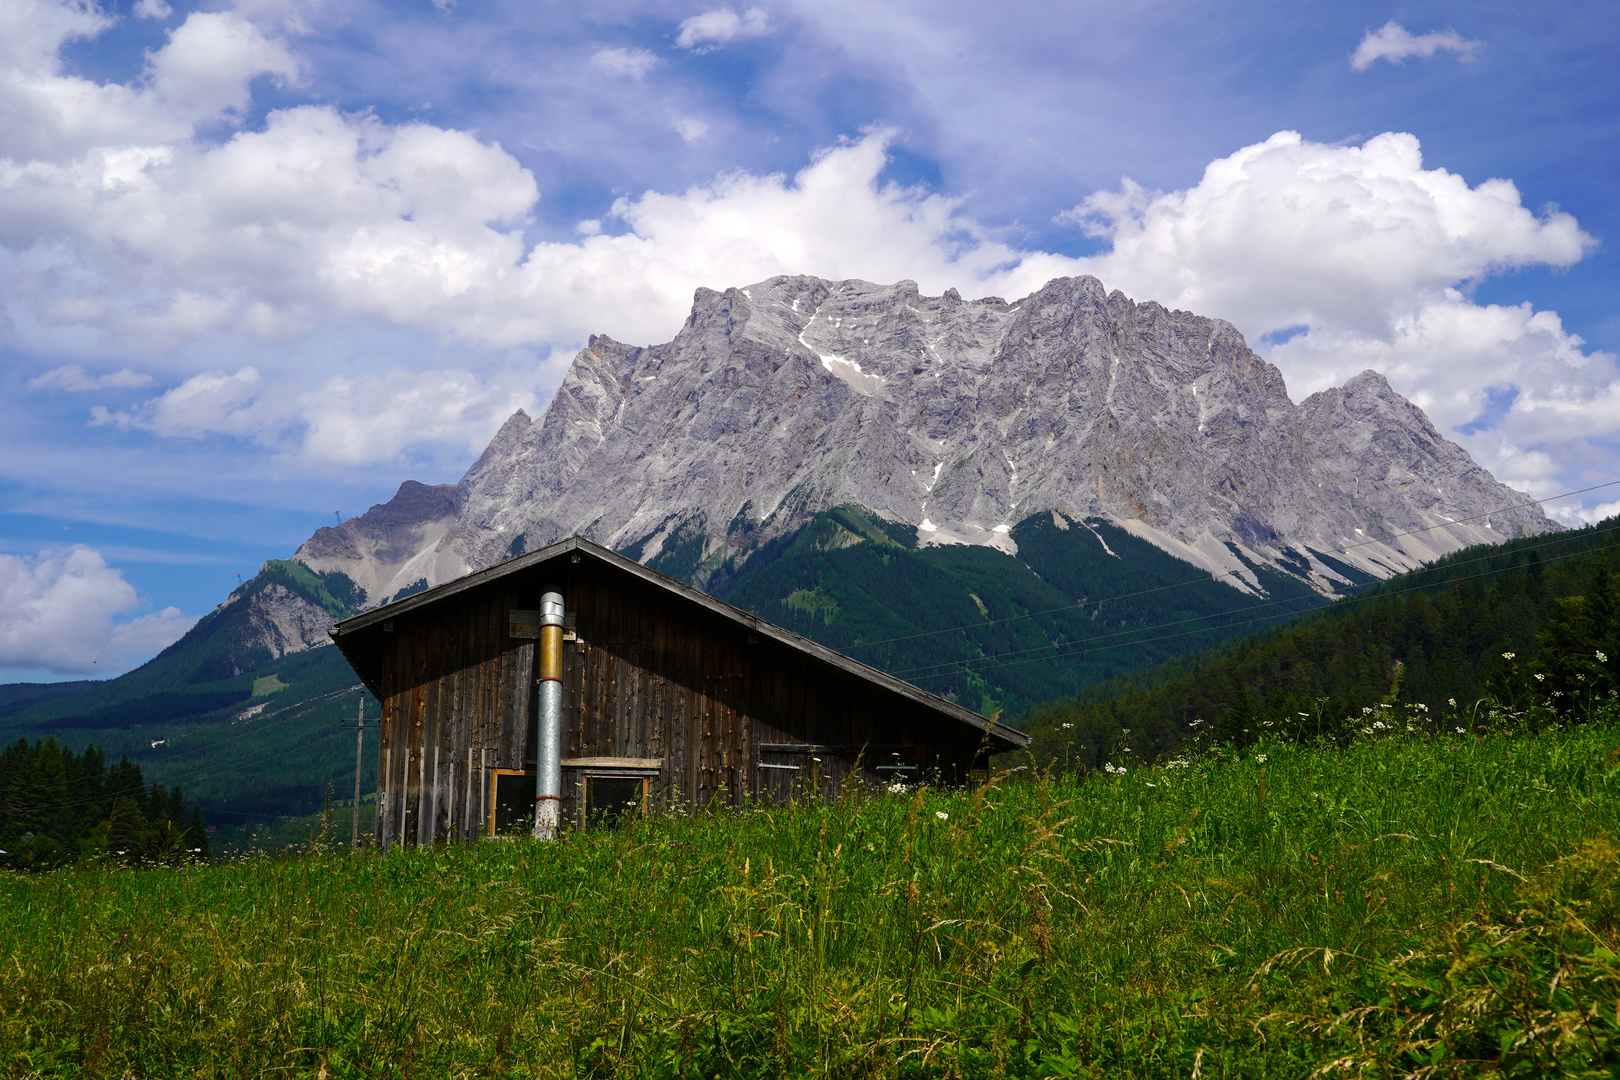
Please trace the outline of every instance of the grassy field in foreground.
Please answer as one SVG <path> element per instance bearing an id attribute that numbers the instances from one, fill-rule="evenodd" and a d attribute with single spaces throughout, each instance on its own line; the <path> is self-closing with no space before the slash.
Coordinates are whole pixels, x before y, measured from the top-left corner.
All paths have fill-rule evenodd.
<path id="1" fill-rule="evenodd" d="M 1480 737 L 1368 739 L 1342 750 L 1264 744 L 1179 765 L 1047 782 L 1023 773 L 974 792 L 895 794 L 832 805 L 654 818 L 545 845 L 522 841 L 408 852 L 259 857 L 186 870 L 85 869 L 0 877 L 0 1072 L 7 1076 L 368 1077 L 597 1076 L 999 1076 L 1241 1077 L 1518 1075 L 1611 1076 L 1620 1068 L 1620 728 L 1612 724 Z"/>

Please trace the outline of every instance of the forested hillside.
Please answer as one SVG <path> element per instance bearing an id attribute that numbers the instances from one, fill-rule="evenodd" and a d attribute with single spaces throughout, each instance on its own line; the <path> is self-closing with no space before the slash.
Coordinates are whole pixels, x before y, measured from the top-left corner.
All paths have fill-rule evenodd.
<path id="1" fill-rule="evenodd" d="M 984 546 L 916 547 L 914 529 L 878 521 L 852 506 L 818 514 L 810 527 L 749 559 L 738 574 L 710 571 L 710 590 L 722 599 L 848 655 L 983 713 L 1015 716 L 1042 702 L 1252 632 L 1256 616 L 1271 622 L 1320 607 L 1325 601 L 1301 580 L 1260 564 L 1252 568 L 1267 595 L 1244 593 L 1103 520 L 1073 520 L 1054 513 L 1029 518 L 1011 530 L 1017 556 Z M 695 554 L 669 547 L 648 565 L 684 580 L 693 577 Z M 1370 580 L 1345 567 L 1352 581 Z"/>
<path id="2" fill-rule="evenodd" d="M 181 785 L 217 825 L 226 830 L 318 810 L 331 783 L 340 792 L 353 792 L 353 735 L 344 740 L 341 722 L 355 718 L 359 681 L 336 650 L 326 646 L 325 625 L 357 610 L 363 598 L 341 574 L 318 575 L 294 561 L 273 560 L 177 642 L 144 666 L 111 681 L 0 688 L 0 745 L 21 738 L 33 744 L 50 737 L 62 748 L 100 747 L 108 758 L 126 757 L 149 778 L 168 785 Z M 318 648 L 286 639 L 290 613 L 317 634 Z M 367 783 L 375 771 L 374 753 L 362 762 Z"/>
<path id="3" fill-rule="evenodd" d="M 1249 743 L 1261 736 L 1345 739 L 1379 721 L 1380 708 L 1404 706 L 1436 728 L 1472 727 L 1493 707 L 1510 716 L 1538 705 L 1549 715 L 1578 719 L 1620 687 L 1620 518 L 1582 529 L 1459 552 L 1417 572 L 1402 575 L 1279 630 L 1095 687 L 1084 699 L 1066 699 L 1035 709 L 1025 719 L 1037 756 L 1088 768 L 1170 754 L 1191 742 Z"/>

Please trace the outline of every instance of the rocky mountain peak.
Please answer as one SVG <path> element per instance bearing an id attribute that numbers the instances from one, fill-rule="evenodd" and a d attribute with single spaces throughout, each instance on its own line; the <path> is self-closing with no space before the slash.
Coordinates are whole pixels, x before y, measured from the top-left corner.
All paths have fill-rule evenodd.
<path id="1" fill-rule="evenodd" d="M 912 527 L 919 545 L 980 544 L 1016 554 L 1011 527 L 1038 514 L 1104 519 L 1240 587 L 1259 588 L 1249 565 L 1285 567 L 1329 595 L 1354 571 L 1383 577 L 1463 546 L 1555 528 L 1534 506 L 1477 519 L 1483 512 L 1528 501 L 1492 478 L 1373 371 L 1295 405 L 1277 368 L 1255 354 L 1232 324 L 1110 292 L 1094 277 L 1058 278 L 1021 300 L 923 295 L 912 280 L 889 285 L 784 275 L 742 288 L 697 289 L 690 315 L 672 341 L 644 348 L 592 335 L 538 422 L 516 413 L 454 488 L 417 486 L 339 528 L 321 530 L 298 554 L 311 567 L 343 570 L 376 599 L 421 580 L 431 584 L 576 532 L 651 561 L 671 543 L 699 546 L 697 578 L 801 527 L 820 510 L 854 503 L 878 518 Z"/>

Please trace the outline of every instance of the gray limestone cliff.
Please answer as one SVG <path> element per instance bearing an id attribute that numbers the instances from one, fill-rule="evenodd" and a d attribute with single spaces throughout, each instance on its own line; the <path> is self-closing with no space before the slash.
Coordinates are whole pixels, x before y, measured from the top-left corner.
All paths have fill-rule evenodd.
<path id="1" fill-rule="evenodd" d="M 1245 561 L 1278 567 L 1331 596 L 1352 570 L 1382 578 L 1471 544 L 1500 541 L 1557 528 L 1524 496 L 1497 481 L 1373 371 L 1295 405 L 1277 368 L 1253 353 L 1231 324 L 1110 293 L 1093 277 L 1057 279 L 1020 301 L 922 296 L 915 285 L 779 277 L 746 288 L 697 292 L 690 316 L 672 342 L 643 348 L 595 336 L 578 355 L 541 419 L 515 413 L 459 483 L 432 487 L 407 482 L 392 501 L 311 538 L 296 557 L 313 569 L 343 571 L 375 601 L 450 578 L 577 532 L 649 562 L 669 543 L 702 544 L 698 582 L 710 568 L 741 563 L 762 543 L 798 530 L 817 512 L 848 503 L 916 529 L 918 544 L 986 544 L 1016 554 L 1010 528 L 1038 513 L 1107 520 L 1240 588 L 1259 588 Z"/>

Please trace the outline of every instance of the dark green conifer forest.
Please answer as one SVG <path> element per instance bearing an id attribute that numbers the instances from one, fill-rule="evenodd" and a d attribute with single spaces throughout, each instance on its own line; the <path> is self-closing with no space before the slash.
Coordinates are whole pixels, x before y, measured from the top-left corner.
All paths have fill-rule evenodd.
<path id="1" fill-rule="evenodd" d="M 1473 730 L 1488 722 L 1538 717 L 1580 722 L 1620 690 L 1620 518 L 1582 529 L 1461 551 L 1272 631 L 1097 686 L 1086 694 L 1032 709 L 1025 719 L 1038 759 L 1080 769 L 1160 758 L 1193 746 L 1221 743 L 1243 746 L 1262 738 L 1347 741 L 1376 727 L 1385 708 L 1424 718 L 1431 730 Z"/>
<path id="2" fill-rule="evenodd" d="M 199 807 L 187 807 L 180 788 L 156 783 L 147 788 L 140 768 L 125 756 L 108 768 L 102 750 L 92 744 L 80 753 L 59 746 L 53 737 L 31 743 L 21 738 L 0 752 L 0 866 L 21 870 L 48 870 L 100 854 L 128 864 L 175 864 L 209 857 L 208 835 Z"/>

